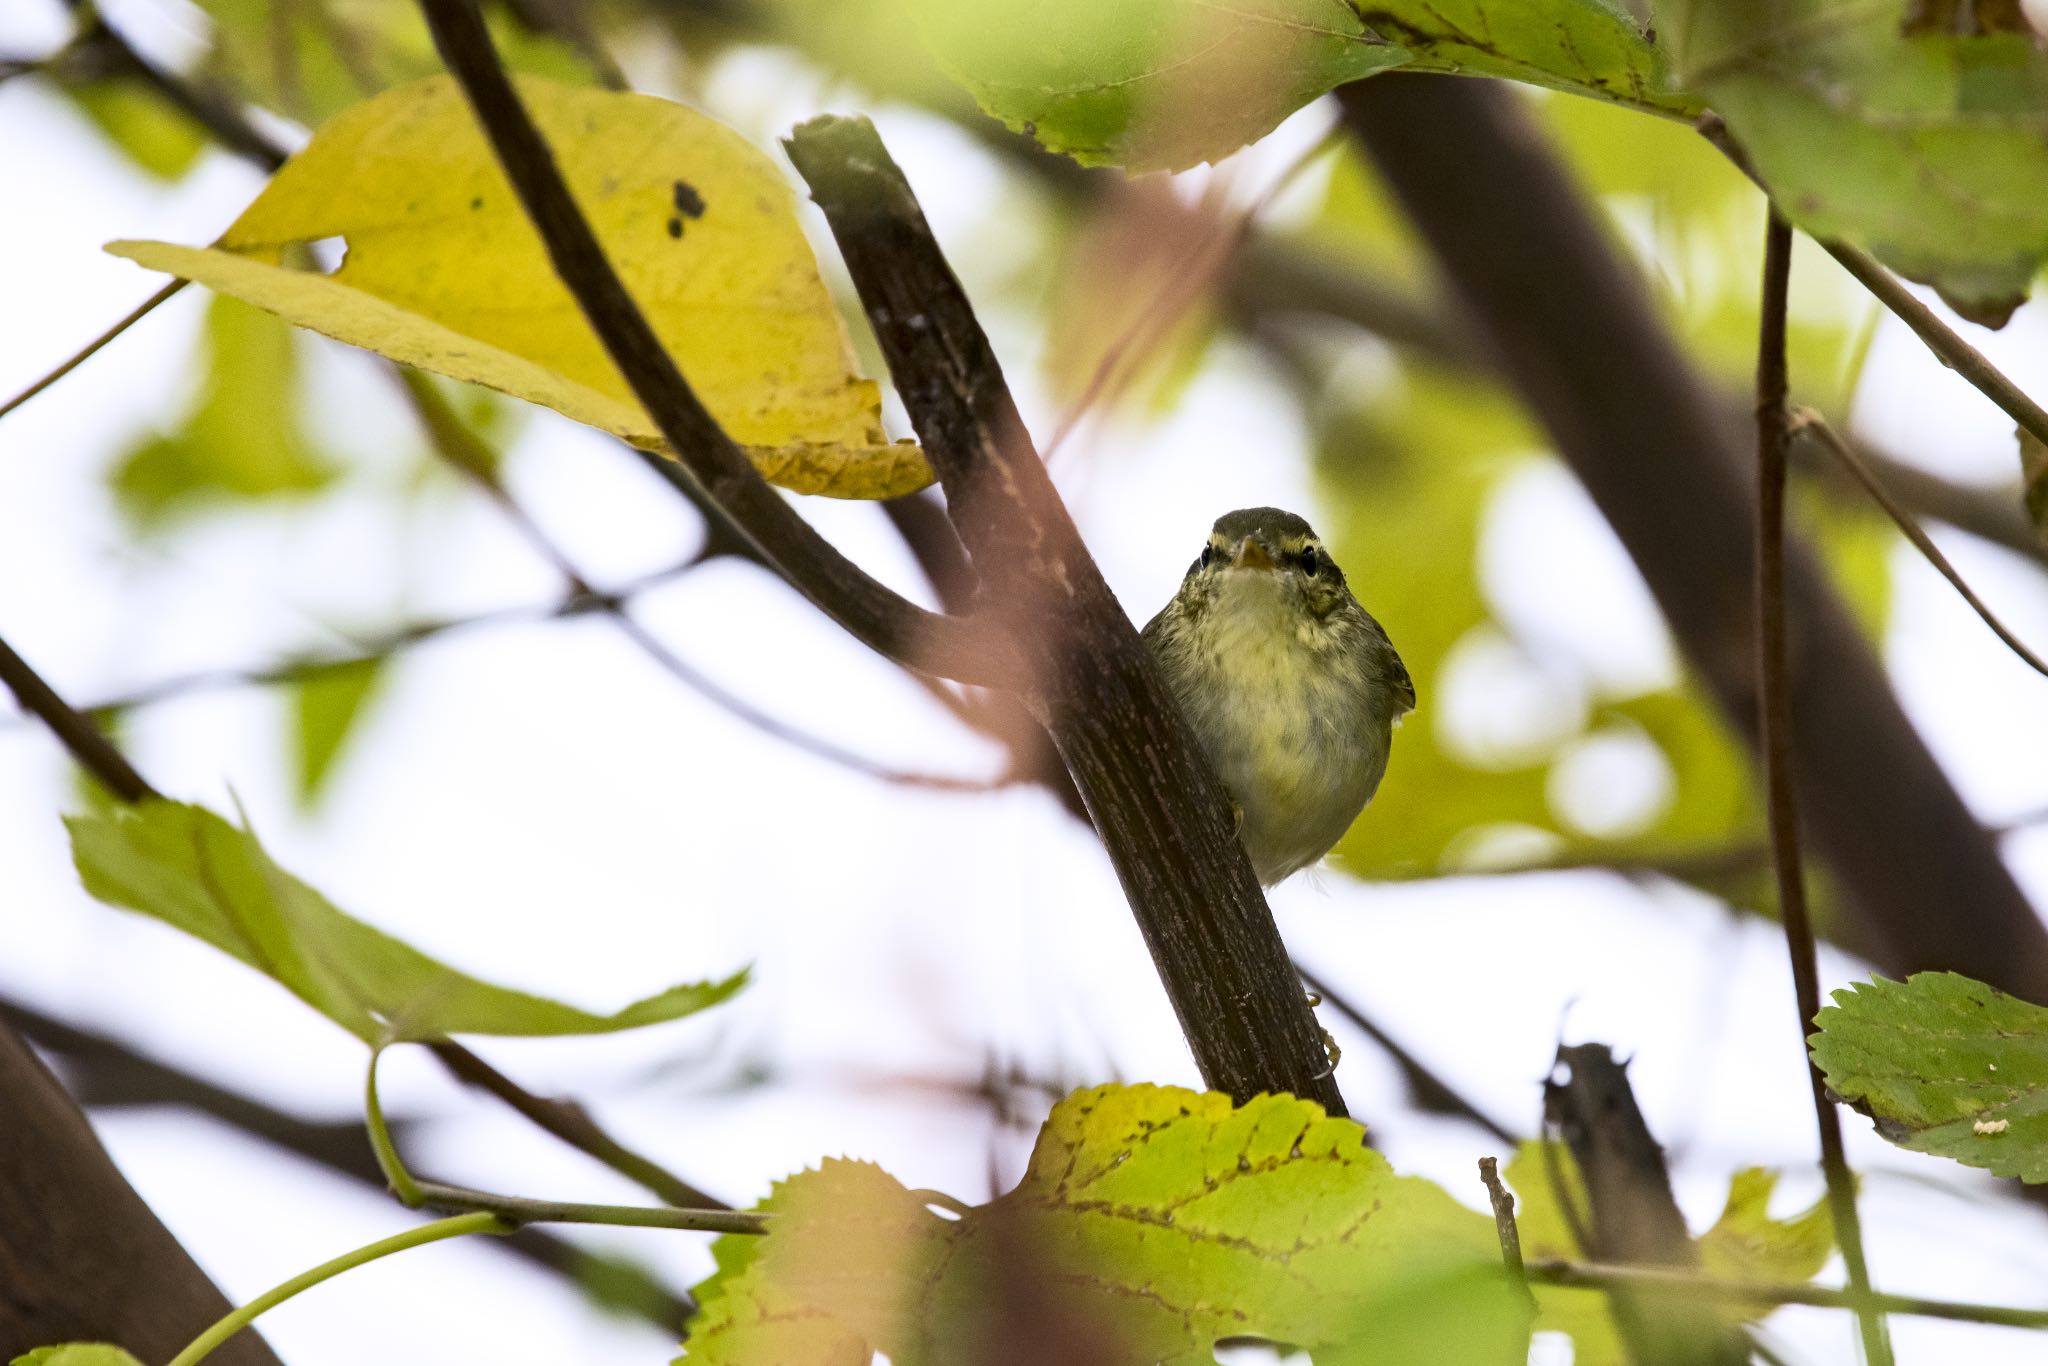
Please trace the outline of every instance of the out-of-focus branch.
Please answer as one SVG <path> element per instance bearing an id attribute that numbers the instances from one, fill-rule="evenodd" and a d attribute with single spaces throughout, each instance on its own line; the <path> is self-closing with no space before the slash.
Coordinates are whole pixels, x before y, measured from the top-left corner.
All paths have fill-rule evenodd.
<path id="1" fill-rule="evenodd" d="M 67 7 L 84 27 L 65 56 L 68 63 L 91 62 L 99 76 L 125 77 L 139 80 L 197 123 L 227 149 L 250 160 L 266 171 L 275 171 L 289 155 L 281 145 L 255 127 L 237 103 L 223 94 L 172 74 L 140 54 L 119 30 L 109 23 L 99 7 L 84 0 L 64 0 Z"/>
<path id="2" fill-rule="evenodd" d="M 167 1360 L 231 1306 L 115 1167 L 77 1105 L 14 1030 L 0 1025 L 0 1097 L 5 1097 L 5 1122 L 0 1124 L 0 1358 L 11 1360 L 39 1347 L 79 1340 L 113 1343 L 148 1361 Z M 226 1346 L 219 1357 L 222 1366 L 281 1366 L 267 1345 L 252 1333 Z"/>
<path id="3" fill-rule="evenodd" d="M 1625 265 L 1512 94 L 1485 82 L 1435 80 L 1392 73 L 1341 90 L 1346 118 L 1416 223 L 1510 379 L 1632 554 L 1687 655 L 1739 731 L 1755 744 L 1757 731 L 1748 530 L 1753 496 L 1726 406 L 1696 376 L 1646 305 L 1644 285 Z M 2031 998 L 2048 998 L 2048 932 L 1900 709 L 1876 660 L 1808 552 L 1788 547 L 1788 607 L 1801 647 L 1790 663 L 1803 816 L 1848 895 L 1843 941 L 1889 972 L 1950 968 Z M 1968 907 L 1968 915 L 1928 917 L 1929 905 Z"/>
<path id="4" fill-rule="evenodd" d="M 1852 1310 L 1867 1307 L 1880 1312 L 2021 1328 L 2048 1328 L 2048 1310 L 2010 1308 L 1874 1292 L 1864 1297 L 1852 1291 L 1820 1286 L 1727 1281 L 1678 1268 L 1587 1263 L 1550 1259 L 1528 1263 L 1528 1278 L 1536 1284 L 1610 1291 L 1659 1291 L 1732 1305 L 1770 1306 L 1794 1304 Z"/>
<path id="5" fill-rule="evenodd" d="M 87 1108 L 113 1109 L 157 1105 L 173 1106 L 204 1115 L 285 1152 L 383 1193 L 385 1183 L 365 1139 L 362 1122 L 328 1123 L 306 1120 L 152 1057 L 107 1036 L 81 1028 L 15 1002 L 0 1000 L 0 1018 L 41 1049 L 58 1057 L 73 1095 Z M 525 1229 L 494 1244 L 580 1285 L 592 1265 L 592 1255 L 572 1243 L 539 1229 Z M 661 1286 L 649 1277 L 631 1293 L 612 1296 L 606 1301 L 640 1314 L 653 1326 L 674 1332 L 695 1309 L 690 1299 Z M 402 1122 L 392 1127 L 402 1136 L 406 1128 Z"/>
<path id="6" fill-rule="evenodd" d="M 624 595 L 600 593 L 499 478 L 496 454 L 462 421 L 427 377 L 412 369 L 397 367 L 407 395 L 437 454 L 484 493 L 536 552 L 563 577 L 573 600 L 591 603 L 651 661 L 698 696 L 757 731 L 823 761 L 896 785 L 952 792 L 988 792 L 1008 784 L 1008 777 L 989 780 L 920 773 L 885 765 L 780 720 L 698 671 L 635 618 Z M 715 542 L 698 553 L 698 563 L 719 551 Z M 707 519 L 707 528 L 715 533 L 721 523 Z"/>
<path id="7" fill-rule="evenodd" d="M 1697 1272 L 1698 1254 L 1673 1196 L 1661 1148 L 1651 1135 L 1632 1094 L 1624 1068 L 1603 1043 L 1559 1048 L 1554 1070 L 1543 1091 L 1546 1122 L 1570 1150 L 1584 1180 L 1590 1211 L 1586 1250 L 1601 1261 L 1662 1266 Z M 1746 1342 L 1697 1301 L 1670 1290 L 1613 1289 L 1610 1298 L 1616 1324 L 1628 1344 L 1631 1361 L 1660 1366 L 1738 1366 L 1747 1359 Z"/>
<path id="8" fill-rule="evenodd" d="M 2048 664 L 2017 638 L 1988 607 L 1865 461 L 1818 413 L 1802 408 L 1792 416 L 1792 431 L 1811 435 L 1836 457 L 1936 571 L 1942 575 L 1989 628 L 2019 658 L 2038 673 L 2048 676 Z"/>
<path id="9" fill-rule="evenodd" d="M 496 1098 L 535 1125 L 627 1177 L 671 1205 L 686 1208 L 732 1208 L 728 1203 L 708 1194 L 643 1155 L 625 1146 L 596 1124 L 582 1106 L 572 1101 L 540 1097 L 526 1090 L 465 1047 L 444 1042 L 429 1046 L 437 1061 L 455 1078 Z"/>
<path id="10" fill-rule="evenodd" d="M 608 1137 L 582 1112 L 576 1111 L 576 1123 L 569 1123 L 559 1102 L 547 1102 L 524 1091 L 462 1045 L 444 1040 L 434 1045 L 438 1059 L 464 1080 L 482 1087 L 546 1129 L 607 1164 L 622 1162 L 616 1169 L 635 1181 L 657 1180 L 671 1190 L 701 1197 L 701 1193 Z M 0 677 L 28 709 L 46 723 L 81 765 L 121 799 L 135 803 L 159 795 L 112 745 L 72 708 L 0 639 Z"/>
<path id="11" fill-rule="evenodd" d="M 1287 1091 L 1344 1112 L 1327 1055 L 1272 918 L 1234 833 L 1225 797 L 1129 620 L 1104 582 L 1036 454 L 985 334 L 900 171 L 866 120 L 820 118 L 800 126 L 786 145 L 831 226 L 912 421 L 947 493 L 949 511 L 994 610 L 1003 612 L 1028 660 L 1026 699 L 1061 751 L 1110 854 L 1205 1081 L 1243 1101 L 1262 1091 Z"/>

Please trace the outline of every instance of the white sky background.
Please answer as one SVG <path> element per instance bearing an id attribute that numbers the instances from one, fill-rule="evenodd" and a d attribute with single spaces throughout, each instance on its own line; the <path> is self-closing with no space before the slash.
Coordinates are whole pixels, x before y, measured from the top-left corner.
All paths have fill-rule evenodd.
<path id="1" fill-rule="evenodd" d="M 1194 1083 L 1195 1074 L 1100 847 L 1041 792 L 949 798 L 882 786 L 760 737 L 673 683 L 600 620 L 480 629 L 411 651 L 397 664 L 316 818 L 297 815 L 287 786 L 283 700 L 259 688 L 206 693 L 134 715 L 127 748 L 158 787 L 221 807 L 236 793 L 279 859 L 342 906 L 479 975 L 605 1009 L 675 981 L 756 965 L 752 989 L 701 1020 L 608 1039 L 478 1045 L 533 1089 L 574 1091 L 620 1134 L 699 1184 L 743 1202 L 825 1154 L 876 1159 L 908 1183 L 984 1199 L 991 1160 L 1013 1181 L 1026 1149 L 980 1106 L 929 1084 L 974 1082 L 990 1059 L 1050 1076 Z M 379 495 L 416 441 L 377 366 L 325 343 L 315 375 L 330 445 L 350 456 L 356 488 L 300 509 L 199 519 L 162 544 L 138 546 L 115 518 L 101 475 L 125 440 L 178 411 L 202 299 L 193 289 L 0 426 L 0 631 L 77 703 L 199 668 L 249 666 L 412 617 L 552 600 L 549 571 L 477 500 L 452 492 L 396 525 Z M 1530 1127 L 1558 1031 L 1634 1054 L 1633 1077 L 1696 1228 L 1712 1220 L 1735 1166 L 1786 1165 L 1786 1208 L 1817 1194 L 1812 1126 L 1779 930 L 1678 890 L 1638 890 L 1596 875 L 1369 888 L 1331 872 L 1286 883 L 1272 898 L 1293 949 L 1500 1118 Z M 75 805 L 66 763 L 46 735 L 0 727 L 0 989 L 306 1115 L 345 1120 L 359 1105 L 363 1049 L 261 977 L 174 932 L 90 902 L 71 873 L 58 813 Z M 28 79 L 0 86 L 12 210 L 0 223 L 0 393 L 12 393 L 145 297 L 159 281 L 97 249 L 115 236 L 207 241 L 256 192 L 257 174 L 220 154 L 170 189 L 130 171 L 64 103 Z M 1264 501 L 1317 513 L 1303 432 L 1252 363 L 1225 348 L 1165 421 L 1086 432 L 1059 468 L 1084 533 L 1135 618 L 1157 609 L 1217 512 Z M 487 1247 L 442 1244 L 344 1277 L 265 1317 L 263 1330 L 291 1363 L 667 1361 L 664 1335 L 594 1316 L 569 1290 Z M 753 569 L 721 564 L 642 600 L 642 618 L 695 664 L 787 720 L 904 767 L 987 774 L 996 758 L 905 680 Z M 121 1167 L 235 1300 L 408 1221 L 396 1206 L 200 1119 L 147 1110 L 96 1117 Z M 1923 565 L 1901 551 L 1887 652 L 1906 705 L 1979 815 L 1995 822 L 2048 804 L 2043 688 Z M 1849 1115 L 1877 1281 L 1886 1289 L 2018 1304 L 2048 1302 L 2048 1217 L 1989 1197 L 1995 1182 L 1881 1142 Z M 1625 671 L 1643 669 L 1642 587 L 1569 477 L 1533 468 L 1498 499 L 1489 527 L 1489 586 L 1514 625 L 1580 639 Z M 662 567 L 694 543 L 694 517 L 606 440 L 536 415 L 509 465 L 514 490 L 599 583 Z M 432 1119 L 418 1165 L 479 1185 L 554 1197 L 634 1200 L 636 1191 L 403 1055 L 387 1067 L 388 1107 Z M 2014 474 L 2010 424 L 1888 321 L 1879 328 L 1856 418 L 1893 448 L 1961 480 L 2004 483 Z M 1019 241 L 979 151 L 950 129 L 900 114 L 882 124 L 971 290 L 1000 276 Z M 1408 1113 L 1396 1076 L 1370 1044 L 1332 1022 L 1347 1051 L 1338 1078 L 1395 1163 L 1482 1204 L 1472 1162 L 1497 1146 L 1475 1129 Z M 1946 534 L 1943 546 L 2018 632 L 2048 646 L 2048 584 L 2012 555 Z M 766 138 L 823 102 L 762 58 L 740 58 L 721 75 L 717 112 Z M 2048 1338 L 1899 1319 L 1901 1361 L 2048 1360 Z M 805 514 L 884 579 L 921 594 L 914 569 L 876 509 L 807 500 Z M 989 319 L 1034 431 L 1054 427 L 1027 318 Z M 1789 1310 L 1771 1324 L 1795 1361 L 1852 1360 L 1846 1316 Z M 2043 316 L 2031 307 L 2003 334 L 1972 334 L 2024 385 L 2048 393 Z M 605 1231 L 592 1240 L 632 1250 L 687 1284 L 709 1266 L 696 1235 Z M 2032 896 L 2048 905 L 2048 828 L 2007 845 Z M 0 51 L 37 46 L 55 17 L 11 7 L 0 19 Z M 1312 114 L 1256 153 L 1269 174 L 1315 133 Z M 734 1090 L 739 1071 L 765 1063 L 771 1084 Z M 1830 955 L 1827 986 L 1862 974 Z M 1540 525 L 1548 555 L 1518 553 Z"/>

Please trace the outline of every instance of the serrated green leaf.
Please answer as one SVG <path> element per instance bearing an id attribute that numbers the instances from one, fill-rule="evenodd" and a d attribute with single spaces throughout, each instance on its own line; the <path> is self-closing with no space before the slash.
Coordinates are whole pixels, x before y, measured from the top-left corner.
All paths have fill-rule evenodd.
<path id="1" fill-rule="evenodd" d="M 13 1358 L 8 1366 L 142 1366 L 134 1356 L 120 1347 L 102 1343 L 70 1343 L 37 1348 Z"/>
<path id="2" fill-rule="evenodd" d="M 433 373 L 490 386 L 656 451 L 666 447 L 556 273 L 456 84 L 439 76 L 397 88 L 350 108 L 323 126 L 211 248 L 119 241 L 107 249 L 145 266 L 202 283 L 334 338 Z M 877 385 L 855 373 L 844 326 L 819 273 L 785 173 L 736 132 L 684 105 L 650 96 L 585 90 L 526 76 L 518 87 L 614 266 L 698 395 L 769 480 L 796 491 L 854 498 L 894 497 L 930 483 L 931 472 L 916 444 L 886 440 Z M 329 274 L 286 267 L 284 254 L 302 244 L 338 237 L 347 245 L 342 264 Z"/>
<path id="3" fill-rule="evenodd" d="M 1053 1109 L 1020 1186 L 995 1201 L 949 1220 L 873 1165 L 835 1161 L 781 1183 L 764 1207 L 778 1216 L 757 1250 L 710 1281 L 683 1360 L 695 1366 L 865 1362 L 878 1350 L 899 1366 L 964 1361 L 1024 1311 L 1051 1340 L 1084 1333 L 1093 1361 L 1208 1361 L 1219 1337 L 1254 1337 L 1300 1345 L 1335 1363 L 1522 1362 L 1527 1352 L 1527 1316 L 1500 1270 L 1491 1224 L 1427 1181 L 1395 1175 L 1356 1125 L 1288 1096 L 1264 1096 L 1236 1109 L 1220 1094 L 1139 1085 L 1078 1092 Z"/>
<path id="4" fill-rule="evenodd" d="M 1174 170 L 1225 156 L 1268 132 L 1289 114 L 1341 84 L 1393 68 L 1501 76 L 1681 115 L 1695 111 L 1695 102 L 1668 87 L 1657 50 L 1632 15 L 1605 0 L 1545 0 L 1509 4 L 1498 0 L 1396 0 L 1348 5 L 1306 0 L 1131 0 L 1113 5 L 1081 0 L 985 6 L 914 0 L 923 29 L 940 62 L 992 116 L 1085 163 Z"/>
<path id="5" fill-rule="evenodd" d="M 259 969 L 365 1042 L 430 1039 L 450 1034 L 545 1036 L 612 1032 L 680 1018 L 724 1000 L 745 985 L 745 972 L 721 981 L 678 985 L 606 1016 L 472 978 L 347 915 L 274 863 L 254 836 L 199 806 L 154 799 L 109 814 L 67 817 L 73 855 L 86 890 L 102 902 L 157 918 Z"/>
<path id="6" fill-rule="evenodd" d="M 1747 152 L 1775 201 L 1796 224 L 1817 236 L 1861 245 L 1907 277 L 1932 284 L 1966 316 L 1997 327 L 2022 298 L 2048 251 L 2048 220 L 2038 209 L 2048 196 L 2048 57 L 2020 34 L 1905 36 L 1900 4 L 1855 0 L 1658 0 L 1657 21 L 1681 80 L 1706 98 Z"/>
<path id="7" fill-rule="evenodd" d="M 1874 1119 L 1881 1135 L 1904 1148 L 1943 1156 L 2026 1182 L 2048 1181 L 2048 1011 L 1956 973 L 1928 971 L 1901 982 L 1878 978 L 1833 993 L 1834 1004 L 1821 1010 L 1809 1044 L 1831 1090 Z"/>
<path id="8" fill-rule="evenodd" d="M 297 798 L 302 808 L 315 805 L 340 753 L 387 670 L 388 660 L 380 656 L 318 669 L 292 685 L 291 700 Z"/>
<path id="9" fill-rule="evenodd" d="M 308 432 L 300 408 L 300 335 L 281 319 L 232 298 L 217 297 L 209 303 L 198 362 L 203 379 L 197 401 L 175 430 L 145 438 L 122 455 L 108 476 L 119 507 L 139 529 L 149 530 L 192 508 L 229 499 L 250 499 L 311 494 L 333 482 L 339 467 Z"/>

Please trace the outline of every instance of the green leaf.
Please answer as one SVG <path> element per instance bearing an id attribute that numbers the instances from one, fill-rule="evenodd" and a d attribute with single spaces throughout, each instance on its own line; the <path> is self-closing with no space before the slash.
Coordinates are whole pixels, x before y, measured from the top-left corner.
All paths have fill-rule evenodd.
<path id="1" fill-rule="evenodd" d="M 420 369 L 492 387 L 654 450 L 666 448 L 559 277 L 453 80 L 436 76 L 359 103 L 324 125 L 211 248 L 117 241 L 109 251 L 258 305 L 303 326 Z M 881 426 L 879 387 L 856 374 L 844 326 L 820 275 L 784 172 L 736 132 L 685 106 L 650 96 L 578 89 L 528 76 L 518 88 L 623 281 L 699 396 L 767 478 L 795 491 L 858 498 L 894 497 L 930 483 L 931 473 L 915 443 L 887 441 Z M 332 274 L 287 267 L 288 250 L 339 236 L 347 254 Z"/>
<path id="2" fill-rule="evenodd" d="M 1119 164 L 1134 170 L 1177 169 L 1220 158 L 1269 132 L 1286 116 L 1341 84 L 1393 68 L 1502 76 L 1681 115 L 1695 111 L 1695 103 L 1667 88 L 1659 55 L 1635 18 L 1608 0 L 1396 0 L 1350 5 L 1311 0 L 1127 0 L 1113 5 L 1090 0 L 975 6 L 944 0 L 913 0 L 926 37 L 944 67 L 972 93 L 986 112 L 1087 164 Z"/>
<path id="3" fill-rule="evenodd" d="M 1023 1310 L 1051 1340 L 1084 1333 L 1104 1360 L 1208 1362 L 1219 1337 L 1255 1337 L 1305 1347 L 1331 1363 L 1520 1362 L 1527 1356 L 1527 1316 L 1503 1277 L 1491 1224 L 1425 1180 L 1398 1176 L 1364 1142 L 1363 1128 L 1289 1096 L 1264 1096 L 1236 1109 L 1220 1094 L 1141 1085 L 1080 1091 L 1053 1109 L 1020 1186 L 991 1203 L 946 1219 L 876 1166 L 835 1160 L 780 1184 L 764 1207 L 778 1214 L 769 1235 L 707 1283 L 685 1360 L 691 1363 L 862 1363 L 878 1350 L 899 1366 L 961 1361 Z"/>
<path id="4" fill-rule="evenodd" d="M 745 972 L 721 981 L 679 985 L 604 1016 L 472 978 L 343 913 L 272 861 L 253 834 L 200 807 L 163 800 L 150 800 L 109 814 L 68 817 L 73 856 L 86 890 L 104 903 L 149 914 L 266 973 L 358 1038 L 416 1040 L 460 1033 L 523 1036 L 605 1033 L 676 1019 L 721 1002 L 745 984 Z"/>
<path id="5" fill-rule="evenodd" d="M 292 723 L 298 799 L 302 808 L 315 805 L 339 755 L 386 671 L 388 659 L 374 657 L 316 669 L 292 687 Z"/>
<path id="6" fill-rule="evenodd" d="M 102 1343 L 70 1343 L 37 1348 L 13 1358 L 8 1366 L 142 1366 L 136 1358 L 120 1347 Z"/>
<path id="7" fill-rule="evenodd" d="M 1831 1090 L 1874 1119 L 1880 1134 L 1901 1147 L 1942 1156 L 2028 1182 L 2048 1181 L 2048 1011 L 1953 972 L 1916 973 L 1903 983 L 1880 978 L 1833 993 L 1834 1004 L 1821 1010 L 1809 1044 Z"/>
<path id="8" fill-rule="evenodd" d="M 314 493 L 336 478 L 337 466 L 307 431 L 301 413 L 300 336 L 279 318 L 231 298 L 216 298 L 209 303 L 198 359 L 203 378 L 198 399 L 175 431 L 146 438 L 125 452 L 108 477 L 121 510 L 141 529 L 148 530 L 193 507 L 229 499 L 253 499 Z"/>
<path id="9" fill-rule="evenodd" d="M 2020 34 L 1903 36 L 1901 5 L 1864 0 L 1657 0 L 1657 20 L 1680 77 L 1724 118 L 1778 204 L 1797 225 L 1822 238 L 1839 238 L 1867 248 L 1902 275 L 1934 285 L 1965 316 L 1998 327 L 2023 297 L 2048 248 L 2048 108 L 2048 57 Z"/>

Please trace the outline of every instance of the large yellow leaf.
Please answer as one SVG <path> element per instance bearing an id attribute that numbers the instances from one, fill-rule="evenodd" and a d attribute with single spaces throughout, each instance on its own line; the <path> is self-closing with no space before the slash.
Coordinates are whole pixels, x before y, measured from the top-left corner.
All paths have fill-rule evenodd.
<path id="1" fill-rule="evenodd" d="M 108 250 L 266 308 L 298 324 L 422 369 L 490 386 L 658 451 L 663 443 L 558 278 L 455 83 L 439 76 L 395 89 L 347 110 L 325 125 L 211 248 L 117 241 Z M 789 183 L 768 158 L 733 131 L 687 107 L 654 97 L 585 90 L 527 77 L 518 85 L 614 265 L 696 392 L 769 479 L 795 491 L 861 498 L 892 497 L 929 483 L 929 469 L 915 444 L 887 442 L 881 428 L 877 385 L 857 375 L 846 336 L 798 221 Z M 334 238 L 346 242 L 345 260 L 331 275 L 291 267 L 293 245 Z"/>

